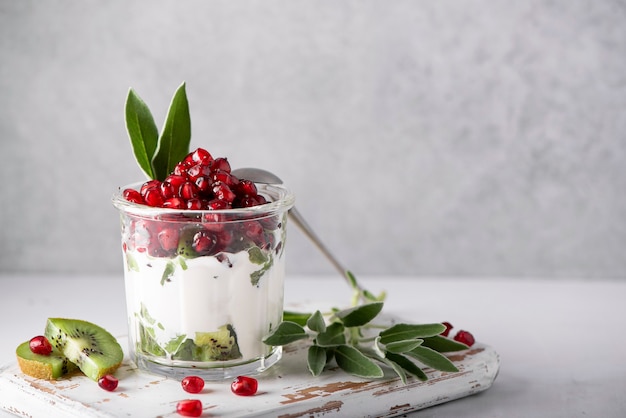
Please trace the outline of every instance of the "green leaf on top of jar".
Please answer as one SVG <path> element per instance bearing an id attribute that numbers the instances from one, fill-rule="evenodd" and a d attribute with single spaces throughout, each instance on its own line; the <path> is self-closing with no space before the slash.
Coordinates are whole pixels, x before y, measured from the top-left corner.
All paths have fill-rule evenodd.
<path id="1" fill-rule="evenodd" d="M 154 175 L 152 164 L 152 160 L 156 151 L 158 143 L 158 131 L 152 115 L 148 107 L 142 99 L 137 95 L 135 91 L 131 88 L 128 93 L 125 108 L 126 125 L 133 152 L 136 160 L 139 166 L 148 178 L 153 179 Z"/>
<path id="2" fill-rule="evenodd" d="M 189 152 L 189 147 L 191 136 L 191 128 L 189 108 L 185 87 L 185 83 L 182 83 L 173 95 L 163 129 L 160 135 L 151 112 L 146 104 L 132 88 L 129 91 L 126 102 L 125 111 L 126 127 L 137 164 L 148 178 L 163 181 L 173 169 L 177 163 L 183 159 Z"/>
<path id="3" fill-rule="evenodd" d="M 154 178 L 163 181 L 174 168 L 178 162 L 182 160 L 189 152 L 189 147 L 191 136 L 191 128 L 189 108 L 185 87 L 185 83 L 182 83 L 176 91 L 170 104 L 164 127 L 158 140 L 158 146 L 152 162 L 154 173 Z"/>

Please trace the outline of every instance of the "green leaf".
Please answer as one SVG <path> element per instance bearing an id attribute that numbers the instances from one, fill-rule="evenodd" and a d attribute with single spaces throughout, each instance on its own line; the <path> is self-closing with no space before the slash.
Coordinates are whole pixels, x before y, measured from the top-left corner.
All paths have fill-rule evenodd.
<path id="1" fill-rule="evenodd" d="M 293 322 L 305 327 L 308 319 L 311 315 L 310 313 L 302 313 L 291 311 L 284 311 L 283 314 L 283 321 Z"/>
<path id="2" fill-rule="evenodd" d="M 185 83 L 182 83 L 175 93 L 170 104 L 164 127 L 158 140 L 158 147 L 152 161 L 153 172 L 156 179 L 163 181 L 174 168 L 176 164 L 184 158 L 189 152 L 189 147 L 191 136 L 191 125 L 189 111 L 189 107 L 186 94 Z"/>
<path id="3" fill-rule="evenodd" d="M 346 327 L 353 327 L 365 325 L 377 316 L 383 308 L 383 302 L 373 302 L 337 312 L 335 315 Z"/>
<path id="4" fill-rule="evenodd" d="M 464 350 L 470 348 L 466 345 L 461 343 L 445 337 L 438 335 L 437 336 L 429 337 L 423 339 L 424 341 L 422 346 L 430 348 L 441 353 L 459 351 Z"/>
<path id="5" fill-rule="evenodd" d="M 399 376 L 403 384 L 406 385 L 407 381 L 407 379 L 405 371 L 401 366 L 396 363 L 395 363 L 387 358 L 383 357 L 384 358 L 377 358 L 377 359 L 393 369 L 395 373 Z"/>
<path id="6" fill-rule="evenodd" d="M 387 344 L 391 342 L 408 340 L 418 338 L 430 337 L 439 334 L 445 330 L 445 326 L 441 324 L 409 324 L 401 323 L 392 326 L 380 332 L 381 340 L 382 344 Z"/>
<path id="7" fill-rule="evenodd" d="M 313 315 L 309 317 L 306 324 L 310 330 L 317 332 L 322 332 L 326 331 L 326 324 L 322 314 L 318 309 Z"/>
<path id="8" fill-rule="evenodd" d="M 126 100 L 125 109 L 125 117 L 127 130 L 135 158 L 139 166 L 148 178 L 154 179 L 154 172 L 152 166 L 152 162 L 158 143 L 158 130 L 156 126 L 152 115 L 148 107 L 131 87 Z"/>
<path id="9" fill-rule="evenodd" d="M 381 378 L 384 374 L 380 366 L 360 352 L 358 349 L 348 345 L 341 345 L 335 348 L 335 359 L 339 367 L 346 372 L 358 377 L 367 378 Z"/>
<path id="10" fill-rule="evenodd" d="M 398 354 L 391 353 L 387 353 L 386 358 L 394 363 L 398 365 L 411 374 L 417 377 L 419 380 L 424 381 L 428 380 L 428 378 L 421 368 L 420 368 L 414 363 L 409 359 L 402 355 Z"/>
<path id="11" fill-rule="evenodd" d="M 324 332 L 319 333 L 316 338 L 316 343 L 323 347 L 328 347 L 341 345 L 346 343 L 345 333 L 345 327 L 340 323 L 336 322 L 329 325 Z"/>
<path id="12" fill-rule="evenodd" d="M 264 338 L 263 342 L 268 345 L 280 346 L 285 345 L 298 340 L 308 338 L 308 335 L 303 327 L 295 322 L 284 321 L 279 324 L 277 328 Z"/>
<path id="13" fill-rule="evenodd" d="M 326 349 L 322 347 L 315 345 L 309 347 L 307 355 L 307 364 L 309 370 L 313 376 L 319 376 L 323 370 L 326 363 L 327 357 Z"/>
<path id="14" fill-rule="evenodd" d="M 386 351 L 394 353 L 403 353 L 414 349 L 422 344 L 423 340 L 419 339 L 414 339 L 410 340 L 397 341 L 391 342 L 385 345 Z"/>
<path id="15" fill-rule="evenodd" d="M 448 358 L 441 354 L 427 347 L 423 347 L 419 346 L 405 354 L 408 355 L 416 359 L 425 365 L 440 371 L 451 372 L 458 372 L 458 369 L 454 365 Z"/>

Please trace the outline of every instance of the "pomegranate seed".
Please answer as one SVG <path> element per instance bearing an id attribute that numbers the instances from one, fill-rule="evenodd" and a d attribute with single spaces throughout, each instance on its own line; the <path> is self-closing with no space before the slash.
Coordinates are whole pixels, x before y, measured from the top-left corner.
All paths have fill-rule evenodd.
<path id="1" fill-rule="evenodd" d="M 111 374 L 107 374 L 99 379 L 98 381 L 98 385 L 103 389 L 109 391 L 113 391 L 117 388 L 118 384 L 118 379 L 112 375 Z"/>
<path id="2" fill-rule="evenodd" d="M 204 165 L 200 163 L 198 163 L 188 168 L 186 172 L 187 176 L 190 180 L 195 182 L 199 177 L 204 176 L 210 176 L 211 172 L 210 168 L 206 165 Z"/>
<path id="3" fill-rule="evenodd" d="M 213 170 L 211 176 L 212 184 L 219 182 L 224 183 L 232 189 L 236 188 L 239 182 L 236 176 L 224 171 L 220 170 Z"/>
<path id="4" fill-rule="evenodd" d="M 179 233 L 178 229 L 174 228 L 165 228 L 158 233 L 157 237 L 161 247 L 166 251 L 170 251 L 176 249 L 178 245 Z"/>
<path id="5" fill-rule="evenodd" d="M 192 248 L 198 253 L 202 255 L 207 255 L 216 247 L 217 243 L 217 239 L 214 233 L 204 230 L 205 231 L 200 231 L 195 234 L 192 243 Z"/>
<path id="6" fill-rule="evenodd" d="M 197 187 L 200 193 L 205 193 L 203 194 L 211 193 L 211 182 L 208 176 L 200 176 L 195 179 L 195 184 Z"/>
<path id="7" fill-rule="evenodd" d="M 182 186 L 187 180 L 183 175 L 176 175 L 172 174 L 167 177 L 166 178 L 161 185 L 161 191 L 164 198 L 167 199 L 175 197 L 181 197 L 180 190 Z"/>
<path id="8" fill-rule="evenodd" d="M 206 150 L 202 148 L 199 148 L 194 151 L 190 153 L 190 154 L 192 161 L 199 163 L 208 164 L 211 160 L 212 162 L 213 158 L 210 153 Z"/>
<path id="9" fill-rule="evenodd" d="M 205 383 L 203 379 L 198 376 L 186 376 L 181 382 L 182 388 L 187 392 L 196 394 L 201 392 L 204 387 Z"/>
<path id="10" fill-rule="evenodd" d="M 187 206 L 185 200 L 179 197 L 173 197 L 166 200 L 162 203 L 162 207 L 166 208 L 175 209 L 185 209 Z"/>
<path id="11" fill-rule="evenodd" d="M 181 175 L 185 176 L 186 174 L 186 170 L 187 170 L 189 166 L 183 161 L 182 161 L 177 164 L 176 164 L 172 173 L 172 174 L 177 175 Z"/>
<path id="12" fill-rule="evenodd" d="M 36 354 L 49 356 L 52 351 L 52 347 L 48 339 L 44 336 L 37 336 L 32 338 L 29 342 L 29 347 L 32 352 Z"/>
<path id="13" fill-rule="evenodd" d="M 197 198 L 193 198 L 188 200 L 187 201 L 187 209 L 194 210 L 200 210 L 204 208 L 204 205 L 202 200 Z"/>
<path id="14" fill-rule="evenodd" d="M 159 188 L 161 183 L 159 180 L 149 180 L 143 184 L 140 190 L 141 195 L 145 197 L 145 196 L 147 189 L 152 188 Z"/>
<path id="15" fill-rule="evenodd" d="M 198 197 L 198 192 L 199 192 L 198 188 L 195 184 L 190 181 L 185 181 L 180 188 L 180 197 L 186 200 L 187 200 Z"/>
<path id="16" fill-rule="evenodd" d="M 218 182 L 213 184 L 213 192 L 216 198 L 226 202 L 231 203 L 235 200 L 236 196 L 234 192 L 225 184 L 220 182 Z"/>
<path id="17" fill-rule="evenodd" d="M 473 336 L 470 332 L 462 330 L 459 330 L 453 339 L 458 342 L 462 343 L 470 347 L 475 344 L 475 340 Z"/>
<path id="18" fill-rule="evenodd" d="M 450 331 L 453 327 L 449 322 L 442 322 L 442 326 L 443 324 L 446 328 L 440 335 L 448 337 Z"/>
<path id="19" fill-rule="evenodd" d="M 240 180 L 239 183 L 237 190 L 238 193 L 244 195 L 251 196 L 255 196 L 259 193 L 258 192 L 256 185 L 252 181 L 243 179 L 245 180 Z"/>
<path id="20" fill-rule="evenodd" d="M 184 400 L 177 403 L 176 408 L 177 414 L 188 417 L 200 417 L 202 414 L 202 408 L 203 408 L 201 400 L 191 399 L 187 399 L 189 400 Z"/>
<path id="21" fill-rule="evenodd" d="M 144 200 L 141 194 L 141 193 L 136 190 L 132 189 L 126 189 L 123 191 L 123 195 L 124 199 L 130 202 L 141 204 L 144 204 Z"/>
<path id="22" fill-rule="evenodd" d="M 249 238 L 256 242 L 262 240 L 264 232 L 263 228 L 259 222 L 255 221 L 250 221 L 245 223 L 244 230 L 244 234 Z"/>
<path id="23" fill-rule="evenodd" d="M 216 199 L 211 199 L 207 204 L 208 208 L 212 210 L 216 210 L 227 209 L 231 207 L 229 203 L 222 200 Z"/>
<path id="24" fill-rule="evenodd" d="M 221 170 L 222 171 L 229 173 L 231 172 L 231 167 L 229 163 L 226 158 L 221 158 L 221 157 L 213 160 L 210 165 L 211 171 Z"/>
<path id="25" fill-rule="evenodd" d="M 246 376 L 237 376 L 231 384 L 231 391 L 235 394 L 241 396 L 250 396 L 254 395 L 257 391 L 258 386 L 258 382 L 256 379 Z"/>
<path id="26" fill-rule="evenodd" d="M 150 188 L 145 191 L 144 199 L 146 204 L 152 207 L 159 207 L 163 205 L 164 199 L 159 188 Z"/>

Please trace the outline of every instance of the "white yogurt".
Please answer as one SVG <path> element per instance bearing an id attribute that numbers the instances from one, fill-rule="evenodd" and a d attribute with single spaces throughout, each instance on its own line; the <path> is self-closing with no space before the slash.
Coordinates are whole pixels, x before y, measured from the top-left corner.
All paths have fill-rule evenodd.
<path id="1" fill-rule="evenodd" d="M 235 254 L 223 253 L 231 263 L 221 262 L 214 256 L 204 256 L 188 259 L 151 257 L 144 252 L 128 251 L 128 257 L 124 256 L 127 305 L 131 332 L 137 332 L 142 309 L 155 320 L 152 326 L 155 341 L 164 349 L 170 341 L 182 335 L 193 340 L 197 333 L 214 332 L 224 325 L 230 324 L 234 329 L 242 358 L 237 361 L 243 362 L 267 356 L 272 348 L 262 342 L 262 338 L 281 321 L 283 307 L 284 257 L 275 257 L 271 268 L 267 269 L 256 283 L 252 283 L 251 274 L 260 270 L 263 266 L 250 261 L 248 251 L 242 251 Z M 163 274 L 169 263 L 175 267 L 168 280 L 163 281 Z M 157 361 L 168 365 L 168 358 Z M 167 352 L 170 359 L 173 352 Z"/>

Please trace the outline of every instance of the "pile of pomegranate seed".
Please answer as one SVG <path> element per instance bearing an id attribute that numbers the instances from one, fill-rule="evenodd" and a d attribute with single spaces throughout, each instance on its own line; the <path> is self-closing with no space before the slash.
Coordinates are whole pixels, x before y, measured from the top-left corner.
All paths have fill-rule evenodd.
<path id="1" fill-rule="evenodd" d="M 456 341 L 466 345 L 469 347 L 474 346 L 475 342 L 474 336 L 469 332 L 464 330 L 459 330 L 452 339 Z M 446 328 L 440 335 L 448 337 L 450 332 L 453 327 L 449 322 L 441 322 Z"/>
<path id="2" fill-rule="evenodd" d="M 36 354 L 43 355 L 50 355 L 52 351 L 52 347 L 48 339 L 44 336 L 37 336 L 32 338 L 29 342 L 29 347 L 32 352 Z"/>
<path id="3" fill-rule="evenodd" d="M 214 210 L 251 207 L 267 203 L 266 199 L 258 193 L 255 184 L 249 180 L 239 179 L 231 173 L 231 167 L 226 158 L 213 158 L 207 150 L 199 148 L 189 154 L 180 162 L 176 165 L 172 173 L 162 181 L 156 180 L 151 180 L 144 183 L 139 190 L 127 189 L 123 190 L 123 197 L 130 202 L 156 207 L 179 209 L 202 210 Z"/>

